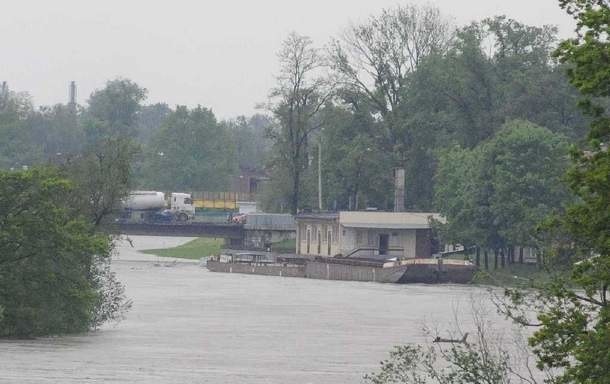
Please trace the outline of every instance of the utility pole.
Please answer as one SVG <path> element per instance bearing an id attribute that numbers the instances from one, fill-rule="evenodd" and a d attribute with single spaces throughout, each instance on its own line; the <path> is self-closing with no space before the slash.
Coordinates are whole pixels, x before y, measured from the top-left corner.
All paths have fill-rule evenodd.
<path id="1" fill-rule="evenodd" d="M 322 160 L 322 146 L 321 137 L 320 140 L 318 144 L 318 193 L 319 211 L 322 211 L 323 207 L 322 204 L 322 166 L 321 168 Z"/>

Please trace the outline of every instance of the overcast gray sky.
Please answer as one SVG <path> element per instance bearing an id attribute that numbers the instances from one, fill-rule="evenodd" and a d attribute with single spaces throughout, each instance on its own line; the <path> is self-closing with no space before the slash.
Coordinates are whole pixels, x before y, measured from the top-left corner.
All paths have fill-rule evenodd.
<path id="1" fill-rule="evenodd" d="M 383 8 L 406 3 L 394 0 L 258 0 L 173 1 L 115 0 L 93 1 L 83 0 L 0 0 L 0 80 L 6 80 L 13 91 L 29 91 L 36 105 L 66 102 L 69 80 L 76 80 L 78 87 L 78 102 L 84 103 L 93 89 L 103 87 L 105 80 L 121 77 L 132 79 L 149 91 L 148 103 L 163 101 L 169 104 L 203 105 L 211 108 L 221 118 L 254 113 L 256 103 L 265 101 L 269 90 L 273 86 L 277 63 L 276 53 L 284 37 L 292 30 L 311 36 L 320 47 L 351 23 L 361 21 Z M 571 36 L 574 22 L 559 8 L 557 0 L 437 0 L 427 2 L 437 6 L 458 25 L 489 16 L 503 14 L 528 24 L 553 24 L 559 26 L 561 36 Z M 420 4 L 425 2 L 414 0 L 409 2 Z"/>

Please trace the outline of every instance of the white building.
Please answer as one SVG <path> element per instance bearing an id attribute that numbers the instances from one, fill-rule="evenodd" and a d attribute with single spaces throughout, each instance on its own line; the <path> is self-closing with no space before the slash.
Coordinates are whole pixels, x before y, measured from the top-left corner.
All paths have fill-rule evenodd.
<path id="1" fill-rule="evenodd" d="M 297 231 L 296 251 L 297 255 L 314 256 L 332 256 L 339 255 L 355 257 L 379 257 L 408 259 L 413 258 L 428 258 L 432 256 L 433 250 L 433 243 L 431 227 L 431 220 L 442 220 L 441 216 L 436 213 L 406 212 L 354 211 L 343 211 L 338 213 L 327 213 L 301 214 L 296 217 Z"/>

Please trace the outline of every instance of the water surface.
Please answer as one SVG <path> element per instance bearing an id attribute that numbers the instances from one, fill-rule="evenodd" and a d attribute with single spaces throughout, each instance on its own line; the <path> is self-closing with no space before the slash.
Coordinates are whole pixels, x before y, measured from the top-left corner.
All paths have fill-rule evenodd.
<path id="1" fill-rule="evenodd" d="M 192 262 L 171 262 L 159 257 L 141 254 L 136 250 L 176 245 L 190 239 L 132 237 L 135 248 L 122 244 L 112 266 L 126 286 L 128 296 L 133 300 L 133 308 L 123 322 L 85 335 L 18 341 L 0 341 L 0 382 L 5 383 L 359 383 L 363 374 L 374 370 L 394 344 L 429 342 L 421 329 L 426 325 L 443 331 L 448 330 L 456 312 L 468 310 L 470 297 L 484 295 L 484 289 L 465 286 L 394 285 L 374 283 L 328 281 L 248 275 L 212 273 Z M 462 326 L 466 331 L 470 327 L 467 321 Z"/>

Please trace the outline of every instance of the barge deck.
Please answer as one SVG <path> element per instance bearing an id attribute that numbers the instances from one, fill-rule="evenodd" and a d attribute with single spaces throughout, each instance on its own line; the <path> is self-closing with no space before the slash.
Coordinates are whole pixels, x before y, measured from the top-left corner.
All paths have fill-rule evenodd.
<path id="1" fill-rule="evenodd" d="M 271 258 L 263 254 L 244 254 L 234 255 L 223 255 L 208 260 L 206 266 L 211 272 L 239 273 L 289 277 L 297 277 L 328 280 L 363 281 L 406 284 L 411 283 L 426 283 L 430 284 L 447 283 L 458 283 L 465 284 L 471 282 L 477 267 L 465 260 L 442 259 L 413 259 L 394 261 L 386 261 L 332 257 L 318 257 L 314 259 L 277 257 Z"/>

